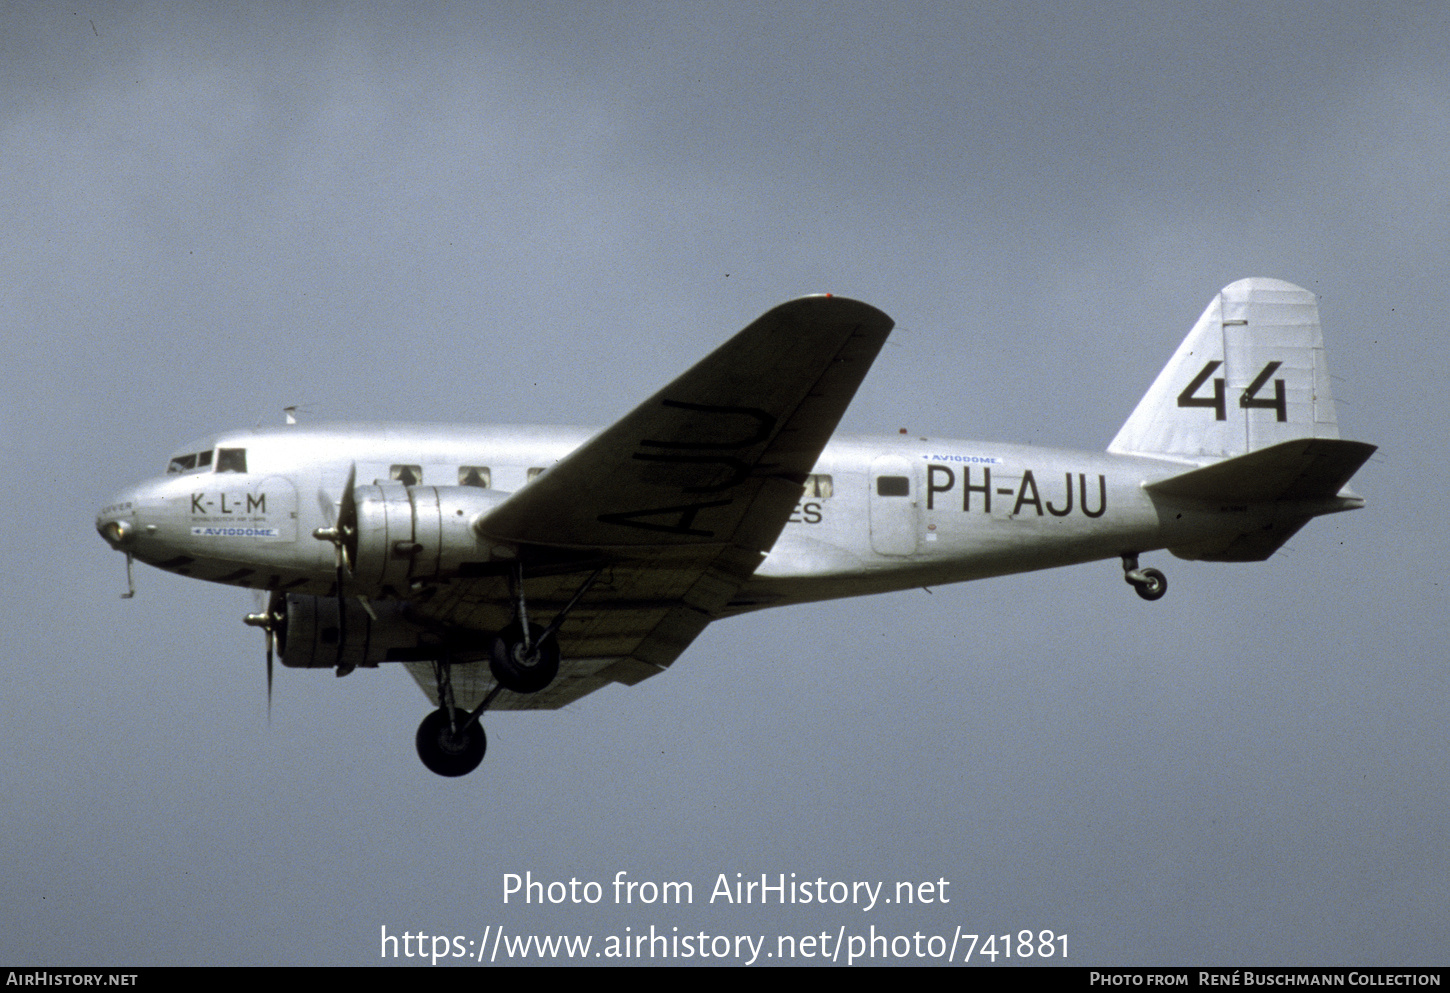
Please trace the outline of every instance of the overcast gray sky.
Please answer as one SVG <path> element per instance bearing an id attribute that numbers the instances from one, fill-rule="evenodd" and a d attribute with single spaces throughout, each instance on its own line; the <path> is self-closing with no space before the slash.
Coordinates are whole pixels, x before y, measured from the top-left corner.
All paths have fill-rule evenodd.
<path id="1" fill-rule="evenodd" d="M 0 308 L 10 360 L 2 441 L 14 483 L 0 500 L 10 617 L 0 701 L 10 743 L 1 753 L 0 962 L 49 964 L 376 963 L 381 929 L 481 937 L 486 925 L 527 932 L 767 934 L 1044 931 L 1067 935 L 1070 964 L 1443 964 L 1448 946 L 1446 515 L 1450 20 L 1442 3 L 589 4 L 0 4 Z M 1102 449 L 1218 287 L 1250 274 L 1288 279 L 1318 292 L 1344 436 L 1382 446 L 1354 483 L 1369 507 L 1312 523 L 1269 563 L 1219 566 L 1151 555 L 1173 586 L 1156 605 L 1132 596 L 1116 563 L 759 614 L 714 626 L 660 679 L 599 693 L 559 714 L 494 714 L 480 772 L 447 782 L 421 768 L 412 735 L 429 706 L 403 671 L 280 672 L 271 726 L 266 719 L 262 636 L 241 624 L 250 595 L 140 568 L 137 599 L 123 603 L 124 563 L 93 534 L 94 512 L 114 490 L 160 471 L 174 446 L 211 430 L 278 421 L 289 403 L 320 419 L 607 423 L 769 307 L 824 290 L 872 302 L 899 322 L 842 428 Z M 950 902 L 909 908 L 725 907 L 706 898 L 719 873 L 879 881 L 948 879 Z M 504 905 L 504 873 L 608 881 L 621 869 L 637 879 L 692 881 L 695 904 L 669 908 Z"/>

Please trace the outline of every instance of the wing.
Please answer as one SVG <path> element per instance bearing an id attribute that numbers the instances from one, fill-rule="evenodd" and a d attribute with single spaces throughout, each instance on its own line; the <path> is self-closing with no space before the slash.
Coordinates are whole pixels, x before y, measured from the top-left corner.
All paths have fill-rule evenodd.
<path id="1" fill-rule="evenodd" d="M 769 550 L 799 497 L 801 487 L 893 326 L 890 318 L 866 304 L 835 297 L 807 297 L 774 308 L 611 427 L 575 451 L 487 516 L 483 529 L 509 543 L 592 549 L 735 544 L 753 551 Z"/>
<path id="2" fill-rule="evenodd" d="M 565 664 L 549 689 L 527 697 L 503 692 L 492 706 L 498 709 L 554 708 L 612 682 L 635 683 L 669 665 L 724 608 L 774 544 L 803 493 L 803 484 L 894 325 L 887 315 L 858 301 L 820 295 L 799 299 L 771 310 L 612 426 L 604 430 L 490 512 L 477 529 L 523 563 L 528 615 L 544 624 L 567 603 L 587 575 L 602 566 L 605 571 L 569 615 L 558 635 Z M 444 623 L 485 631 L 500 630 L 513 616 L 507 576 L 500 574 L 459 580 L 418 608 Z M 467 697 L 466 681 L 480 697 L 491 685 L 485 665 L 455 667 L 455 691 Z M 431 667 L 414 665 L 419 683 L 432 694 Z"/>

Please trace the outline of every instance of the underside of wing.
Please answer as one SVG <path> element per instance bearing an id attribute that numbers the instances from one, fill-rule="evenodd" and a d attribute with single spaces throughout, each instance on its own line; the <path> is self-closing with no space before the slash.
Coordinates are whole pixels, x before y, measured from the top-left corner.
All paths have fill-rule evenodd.
<path id="1" fill-rule="evenodd" d="M 650 669 L 642 674 L 637 671 L 639 663 L 616 659 L 571 659 L 561 663 L 559 674 L 549 686 L 537 693 L 523 694 L 504 691 L 497 694 L 489 706 L 490 711 L 556 710 L 612 683 L 631 685 L 658 670 Z M 451 677 L 456 705 L 472 711 L 495 686 L 486 661 L 452 666 Z M 436 707 L 439 703 L 435 665 L 430 662 L 407 662 L 405 666 L 428 698 Z"/>
<path id="2" fill-rule="evenodd" d="M 656 550 L 651 554 L 603 566 L 596 581 L 570 612 L 557 634 L 562 659 L 558 676 L 545 690 L 531 694 L 500 693 L 490 709 L 556 709 L 612 681 L 632 685 L 659 672 L 672 663 L 722 610 L 739 584 L 720 580 L 712 563 L 701 569 L 697 554 Z M 416 605 L 413 612 L 470 631 L 497 632 L 514 620 L 515 604 L 507 577 L 460 580 L 442 588 L 431 600 Z M 532 622 L 546 624 L 562 612 L 597 565 L 587 571 L 524 573 L 527 613 Z M 453 666 L 454 689 L 460 703 L 472 707 L 494 686 L 487 662 Z M 431 697 L 436 697 L 432 663 L 409 663 L 410 669 Z"/>

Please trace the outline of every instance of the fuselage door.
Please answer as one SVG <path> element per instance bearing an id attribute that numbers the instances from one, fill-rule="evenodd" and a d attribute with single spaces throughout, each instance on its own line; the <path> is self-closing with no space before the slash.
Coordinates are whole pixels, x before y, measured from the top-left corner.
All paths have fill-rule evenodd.
<path id="1" fill-rule="evenodd" d="M 916 551 L 918 506 L 917 483 L 914 477 L 914 463 L 903 456 L 882 456 L 872 462 L 870 472 L 869 512 L 872 548 L 879 554 L 897 556 L 911 555 Z"/>

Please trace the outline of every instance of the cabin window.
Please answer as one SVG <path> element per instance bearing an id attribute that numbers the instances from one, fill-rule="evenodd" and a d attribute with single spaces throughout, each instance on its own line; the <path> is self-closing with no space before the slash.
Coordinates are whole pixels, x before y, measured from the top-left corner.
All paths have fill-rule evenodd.
<path id="1" fill-rule="evenodd" d="M 218 448 L 217 453 L 216 469 L 217 473 L 226 472 L 247 473 L 246 448 Z"/>
<path id="2" fill-rule="evenodd" d="M 491 471 L 489 467 L 464 465 L 458 468 L 458 485 L 485 488 L 491 488 Z"/>
<path id="3" fill-rule="evenodd" d="M 545 472 L 545 467 L 532 467 L 527 470 L 527 481 L 532 481 Z"/>
<path id="4" fill-rule="evenodd" d="M 813 474 L 806 477 L 804 499 L 824 499 L 833 496 L 833 480 L 830 474 Z"/>
<path id="5" fill-rule="evenodd" d="M 422 470 L 421 465 L 395 464 L 390 466 L 390 479 L 409 487 L 419 485 L 422 480 Z"/>
<path id="6" fill-rule="evenodd" d="M 901 497 L 910 495 L 909 477 L 903 476 L 878 476 L 877 481 L 877 495 L 885 497 Z"/>

